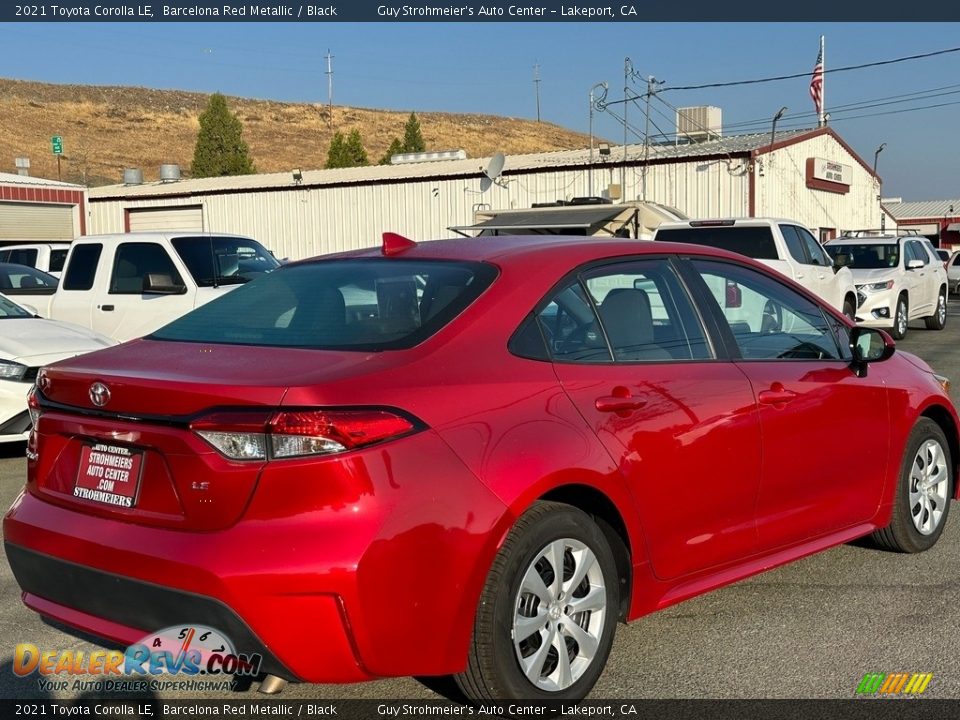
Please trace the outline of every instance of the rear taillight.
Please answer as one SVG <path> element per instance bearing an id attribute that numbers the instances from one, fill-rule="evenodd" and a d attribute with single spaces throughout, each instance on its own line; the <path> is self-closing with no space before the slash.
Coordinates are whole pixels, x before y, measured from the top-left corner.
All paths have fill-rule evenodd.
<path id="1" fill-rule="evenodd" d="M 415 423 L 405 416 L 387 409 L 365 409 L 361 410 L 293 410 L 269 413 L 255 411 L 219 412 L 205 416 L 191 423 L 190 428 L 223 455 L 233 460 L 255 460 L 278 459 L 340 453 L 411 433 L 416 429 Z"/>
<path id="2" fill-rule="evenodd" d="M 29 392 L 27 398 L 28 411 L 31 421 L 31 425 L 35 428 L 42 413 L 37 393 L 36 387 L 33 387 Z"/>

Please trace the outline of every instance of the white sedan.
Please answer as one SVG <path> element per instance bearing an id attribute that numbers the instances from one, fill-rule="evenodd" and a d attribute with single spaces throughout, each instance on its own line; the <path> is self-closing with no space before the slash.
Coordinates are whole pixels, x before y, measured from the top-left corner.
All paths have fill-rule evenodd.
<path id="1" fill-rule="evenodd" d="M 26 398 L 40 367 L 53 362 L 115 345 L 116 341 L 78 325 L 41 318 L 0 293 L 0 443 L 26 440 L 31 423 L 27 408 Z"/>

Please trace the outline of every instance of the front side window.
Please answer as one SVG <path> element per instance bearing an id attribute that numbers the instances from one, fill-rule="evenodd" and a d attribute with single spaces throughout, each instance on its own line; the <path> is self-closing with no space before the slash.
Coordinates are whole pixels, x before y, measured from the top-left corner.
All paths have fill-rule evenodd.
<path id="1" fill-rule="evenodd" d="M 811 259 L 812 264 L 822 266 L 832 266 L 832 260 L 826 253 L 821 244 L 810 232 L 803 228 L 794 226 L 796 233 L 803 243 Z"/>
<path id="2" fill-rule="evenodd" d="M 822 310 L 818 305 L 772 278 L 753 269 L 733 264 L 707 260 L 692 260 L 693 265 L 712 294 L 728 324 L 741 355 L 746 360 L 838 360 L 844 358 L 844 353 Z"/>
<path id="3" fill-rule="evenodd" d="M 930 259 L 925 249 L 922 244 L 916 241 L 908 241 L 907 245 L 908 259 L 920 260 L 925 265 L 929 264 Z"/>
<path id="4" fill-rule="evenodd" d="M 410 348 L 433 335 L 469 306 L 497 277 L 494 266 L 475 262 L 401 260 L 397 259 L 357 259 L 321 261 L 284 267 L 200 307 L 155 332 L 151 337 L 163 340 L 300 348 L 377 351 Z"/>
<path id="5" fill-rule="evenodd" d="M 214 287 L 224 285 L 245 283 L 264 273 L 269 272 L 279 267 L 279 262 L 259 243 L 248 238 L 230 237 L 197 236 L 195 237 L 180 237 L 172 240 L 172 245 L 199 287 Z"/>
<path id="6" fill-rule="evenodd" d="M 49 272 L 62 272 L 68 252 L 68 249 L 52 249 L 50 255 L 50 263 Z"/>
<path id="7" fill-rule="evenodd" d="M 139 294 L 143 292 L 144 279 L 148 274 L 164 276 L 166 285 L 182 285 L 182 279 L 164 247 L 156 243 L 139 242 L 121 243 L 118 248 L 114 261 L 109 290 L 110 294 Z"/>
<path id="8" fill-rule="evenodd" d="M 4 251 L 0 256 L 1 262 L 11 263 L 36 267 L 38 256 L 38 250 L 25 248 Z"/>

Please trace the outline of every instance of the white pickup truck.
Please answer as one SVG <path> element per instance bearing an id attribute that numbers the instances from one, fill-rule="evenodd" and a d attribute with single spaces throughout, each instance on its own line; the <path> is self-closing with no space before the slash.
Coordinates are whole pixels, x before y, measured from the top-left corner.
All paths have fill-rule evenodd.
<path id="1" fill-rule="evenodd" d="M 72 243 L 59 286 L 46 307 L 37 308 L 42 316 L 79 324 L 121 342 L 146 335 L 193 309 L 279 265 L 271 253 L 255 240 L 236 235 L 164 232 L 151 232 L 79 237 Z"/>
<path id="2" fill-rule="evenodd" d="M 36 243 L 27 243 L 0 247 L 0 262 L 30 266 L 59 278 L 61 274 L 70 245 L 66 242 L 38 242 Z"/>
<path id="3" fill-rule="evenodd" d="M 797 282 L 852 319 L 856 318 L 857 296 L 852 274 L 847 268 L 837 265 L 808 230 L 795 221 L 772 218 L 730 218 L 725 219 L 662 223 L 657 229 L 653 240 L 691 243 L 729 250 L 755 259 Z"/>

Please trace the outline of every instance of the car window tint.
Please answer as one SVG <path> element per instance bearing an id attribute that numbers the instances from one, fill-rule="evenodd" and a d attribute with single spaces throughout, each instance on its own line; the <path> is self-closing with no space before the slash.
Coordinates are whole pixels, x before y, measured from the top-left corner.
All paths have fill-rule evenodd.
<path id="1" fill-rule="evenodd" d="M 900 248 L 898 244 L 865 243 L 859 244 L 845 242 L 828 244 L 825 248 L 829 256 L 845 266 L 860 269 L 876 269 L 897 267 L 900 262 Z"/>
<path id="2" fill-rule="evenodd" d="M 601 323 L 616 361 L 629 362 L 656 360 L 709 360 L 713 355 L 699 318 L 682 284 L 667 260 L 650 260 L 626 263 L 594 269 L 584 274 L 583 281 L 598 312 Z"/>
<path id="3" fill-rule="evenodd" d="M 835 335 L 818 305 L 772 278 L 753 269 L 729 263 L 704 260 L 692 260 L 693 264 L 712 294 L 728 324 L 742 356 L 745 360 L 809 360 L 842 359 L 843 355 Z"/>
<path id="4" fill-rule="evenodd" d="M 230 284 L 242 284 L 262 274 L 278 268 L 280 263 L 259 243 L 248 238 L 219 236 L 174 237 L 171 243 L 199 287 L 209 287 Z"/>
<path id="5" fill-rule="evenodd" d="M 120 243 L 115 256 L 109 291 L 112 294 L 142 294 L 144 278 L 149 274 L 162 275 L 167 279 L 161 285 L 182 285 L 183 281 L 165 248 L 157 243 L 138 242 Z"/>
<path id="6" fill-rule="evenodd" d="M 812 264 L 823 266 L 832 266 L 832 261 L 823 248 L 820 242 L 805 228 L 794 226 L 794 230 L 803 243 L 811 259 Z"/>
<path id="7" fill-rule="evenodd" d="M 59 272 L 63 269 L 68 252 L 67 249 L 55 249 L 51 251 L 49 272 Z"/>
<path id="8" fill-rule="evenodd" d="M 791 257 L 797 262 L 804 264 L 809 264 L 810 260 L 804 251 L 803 244 L 797 232 L 795 226 L 783 224 L 779 226 L 782 233 Z"/>
<path id="9" fill-rule="evenodd" d="M 955 266 L 960 266 L 960 255 L 956 255 L 953 260 L 952 265 Z"/>
<path id="10" fill-rule="evenodd" d="M 579 281 L 572 281 L 551 296 L 548 302 L 537 314 L 537 319 L 551 356 L 555 360 L 570 362 L 595 363 L 608 363 L 612 360 L 609 348 L 600 326 L 594 305 L 586 294 Z"/>
<path id="11" fill-rule="evenodd" d="M 724 249 L 757 259 L 779 259 L 771 227 L 725 226 L 700 226 L 694 227 L 669 228 L 658 230 L 655 240 L 696 244 L 711 247 Z"/>
<path id="12" fill-rule="evenodd" d="M 92 288 L 100 256 L 102 252 L 102 245 L 98 243 L 76 245 L 72 251 L 66 273 L 60 289 L 69 290 L 88 290 Z"/>
<path id="13" fill-rule="evenodd" d="M 375 351 L 410 348 L 431 336 L 468 307 L 496 277 L 497 270 L 487 263 L 380 258 L 322 261 L 285 266 L 238 288 L 161 328 L 152 337 L 167 340 L 281 347 Z"/>
<path id="14" fill-rule="evenodd" d="M 2 257 L 2 262 L 11 263 L 36 267 L 38 256 L 38 249 L 21 248 L 5 251 Z"/>

